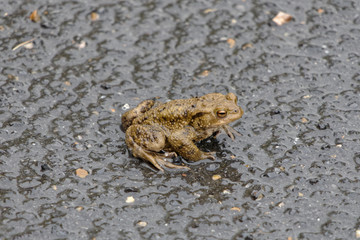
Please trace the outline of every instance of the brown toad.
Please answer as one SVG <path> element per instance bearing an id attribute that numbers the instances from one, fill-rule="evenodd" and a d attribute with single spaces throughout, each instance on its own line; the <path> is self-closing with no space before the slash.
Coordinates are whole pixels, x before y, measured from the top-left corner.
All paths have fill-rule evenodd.
<path id="1" fill-rule="evenodd" d="M 186 159 L 192 161 L 197 161 L 203 159 L 215 159 L 212 152 L 203 152 L 193 143 L 207 138 L 224 130 L 228 136 L 234 139 L 233 133 L 237 132 L 226 124 L 228 124 L 242 117 L 243 111 L 237 104 L 237 98 L 232 92 L 225 95 L 218 93 L 211 93 L 200 97 L 185 99 L 174 100 L 164 103 L 156 102 L 152 100 L 146 100 L 142 102 L 136 107 L 123 114 L 122 119 L 122 127 L 126 134 L 126 141 L 127 145 L 132 152 L 134 156 L 149 161 L 157 168 L 163 172 L 161 165 L 171 168 L 181 168 L 190 169 L 185 166 L 174 165 L 164 158 L 174 157 L 177 153 Z M 164 150 L 167 153 L 159 153 Z"/>

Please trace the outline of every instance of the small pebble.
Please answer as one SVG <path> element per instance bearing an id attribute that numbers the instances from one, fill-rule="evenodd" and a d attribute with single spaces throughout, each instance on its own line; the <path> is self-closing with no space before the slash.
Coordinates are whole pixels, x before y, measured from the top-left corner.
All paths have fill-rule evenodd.
<path id="1" fill-rule="evenodd" d="M 75 209 L 79 212 L 83 210 L 84 208 L 81 206 L 80 206 Z"/>
<path id="2" fill-rule="evenodd" d="M 279 26 L 280 26 L 288 22 L 292 19 L 292 16 L 286 13 L 280 11 L 272 20 L 274 22 Z"/>
<path id="3" fill-rule="evenodd" d="M 143 221 L 140 221 L 136 224 L 139 226 L 143 227 L 147 226 L 147 222 Z"/>
<path id="4" fill-rule="evenodd" d="M 100 17 L 98 13 L 94 12 L 93 11 L 90 15 L 91 21 L 97 21 Z"/>
<path id="5" fill-rule="evenodd" d="M 227 189 L 226 188 L 223 192 L 223 194 L 231 194 L 231 191 Z"/>
<path id="6" fill-rule="evenodd" d="M 130 108 L 129 104 L 125 104 L 122 106 L 122 110 L 124 110 L 124 111 L 129 109 Z"/>
<path id="7" fill-rule="evenodd" d="M 356 232 L 356 238 L 360 238 L 360 229 L 357 229 Z"/>
<path id="8" fill-rule="evenodd" d="M 81 178 L 85 178 L 88 174 L 89 173 L 85 170 L 80 168 L 78 169 L 76 169 L 76 175 Z"/>
<path id="9" fill-rule="evenodd" d="M 221 179 L 221 176 L 219 175 L 213 175 L 212 178 L 212 180 L 216 181 L 217 180 Z"/>
<path id="10" fill-rule="evenodd" d="M 133 203 L 135 201 L 134 197 L 130 196 L 128 198 L 127 196 L 126 203 Z"/>
<path id="11" fill-rule="evenodd" d="M 33 42 L 30 42 L 26 44 L 25 43 L 24 48 L 28 49 L 32 49 L 34 46 Z"/>

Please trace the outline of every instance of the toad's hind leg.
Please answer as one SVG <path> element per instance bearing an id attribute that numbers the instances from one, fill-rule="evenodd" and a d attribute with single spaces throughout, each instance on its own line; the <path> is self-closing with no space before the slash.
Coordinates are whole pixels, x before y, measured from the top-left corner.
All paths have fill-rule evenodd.
<path id="1" fill-rule="evenodd" d="M 134 156 L 148 161 L 152 163 L 158 170 L 164 171 L 161 165 L 169 168 L 186 169 L 190 169 L 185 166 L 179 166 L 166 161 L 165 159 L 166 155 L 158 153 L 160 151 L 165 147 L 166 137 L 160 128 L 157 128 L 153 126 L 133 125 L 128 128 L 126 132 L 126 142 L 128 146 L 132 152 Z M 172 152 L 166 156 L 172 156 L 177 155 Z"/>
<path id="2" fill-rule="evenodd" d="M 135 118 L 149 110 L 154 106 L 155 102 L 152 100 L 146 100 L 142 102 L 139 105 L 132 109 L 131 109 L 123 114 L 121 120 L 122 124 L 120 125 L 125 132 L 132 123 Z"/>

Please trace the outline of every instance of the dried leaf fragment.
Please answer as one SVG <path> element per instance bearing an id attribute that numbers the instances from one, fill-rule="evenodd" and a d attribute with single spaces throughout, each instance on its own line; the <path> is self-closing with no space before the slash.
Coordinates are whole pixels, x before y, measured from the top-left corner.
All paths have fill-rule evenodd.
<path id="1" fill-rule="evenodd" d="M 251 43 L 247 43 L 243 44 L 241 48 L 243 49 L 241 50 L 245 50 L 249 48 L 253 48 L 253 44 Z"/>
<path id="2" fill-rule="evenodd" d="M 202 12 L 205 14 L 213 12 L 214 12 L 218 9 L 213 9 L 210 8 L 206 9 Z"/>
<path id="3" fill-rule="evenodd" d="M 241 210 L 241 208 L 237 207 L 232 207 L 231 209 L 232 211 L 236 211 L 240 212 Z"/>
<path id="4" fill-rule="evenodd" d="M 234 47 L 236 42 L 235 41 L 234 39 L 230 38 L 227 39 L 227 43 L 228 43 L 230 48 L 233 48 Z"/>
<path id="5" fill-rule="evenodd" d="M 302 124 L 303 123 L 308 123 L 309 121 L 307 118 L 303 117 L 301 119 Z"/>
<path id="6" fill-rule="evenodd" d="M 12 49 L 14 51 L 19 48 L 29 43 L 30 43 L 36 39 L 34 38 L 29 40 L 28 40 L 17 45 Z"/>
<path id="7" fill-rule="evenodd" d="M 13 80 L 18 81 L 19 79 L 19 77 L 11 74 L 8 74 L 7 76 L 9 80 Z"/>
<path id="8" fill-rule="evenodd" d="M 209 70 L 205 70 L 199 74 L 201 75 L 199 76 L 203 77 L 207 77 L 209 75 L 210 71 Z"/>
<path id="9" fill-rule="evenodd" d="M 40 21 L 40 16 L 37 11 L 38 10 L 34 10 L 29 17 L 31 21 L 35 22 L 35 23 Z"/>
<path id="10" fill-rule="evenodd" d="M 274 22 L 279 26 L 283 25 L 284 24 L 289 22 L 292 18 L 292 16 L 286 13 L 280 11 L 272 20 Z"/>
<path id="11" fill-rule="evenodd" d="M 85 178 L 88 174 L 89 173 L 85 170 L 80 168 L 78 169 L 76 169 L 76 175 L 81 178 Z"/>
<path id="12" fill-rule="evenodd" d="M 255 200 L 255 201 L 259 201 L 263 199 L 264 197 L 265 196 L 261 193 L 260 193 Z"/>

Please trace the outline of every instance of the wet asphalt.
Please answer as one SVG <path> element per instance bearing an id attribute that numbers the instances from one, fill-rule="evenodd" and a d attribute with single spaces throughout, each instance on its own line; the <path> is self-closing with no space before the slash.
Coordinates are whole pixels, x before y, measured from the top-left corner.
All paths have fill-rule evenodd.
<path id="1" fill-rule="evenodd" d="M 231 0 L 227 1 L 114 1 L 62 1 L 40 0 L 36 1 L 2 1 L 0 5 L 0 239 L 207 239 L 360 239 L 360 124 L 360 1 L 274 1 Z M 192 164 L 180 158 L 173 160 L 178 164 L 186 164 L 192 170 L 159 172 L 147 163 L 132 156 L 125 144 L 125 135 L 120 128 L 121 114 L 145 99 L 157 98 L 161 101 L 199 96 L 213 92 L 236 93 L 245 116 L 231 125 L 241 134 L 233 141 L 225 134 L 198 143 L 203 151 L 217 151 L 216 160 L 203 160 Z M 281 11 L 290 14 L 293 19 L 280 26 L 271 20 Z M 29 17 L 36 9 L 38 17 Z"/>

